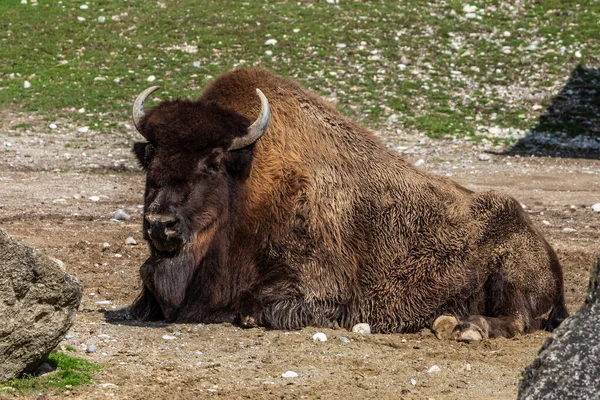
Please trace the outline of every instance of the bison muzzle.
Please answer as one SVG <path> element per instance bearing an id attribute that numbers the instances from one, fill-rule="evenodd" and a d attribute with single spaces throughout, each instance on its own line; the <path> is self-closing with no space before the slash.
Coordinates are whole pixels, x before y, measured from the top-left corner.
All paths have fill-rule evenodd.
<path id="1" fill-rule="evenodd" d="M 500 336 L 508 337 L 542 328 L 552 329 L 566 317 L 562 272 L 557 256 L 514 199 L 495 192 L 475 193 L 443 177 L 434 176 L 417 169 L 382 144 L 373 133 L 342 116 L 338 111 L 294 82 L 258 69 L 238 69 L 218 77 L 196 101 L 179 99 L 164 101 L 145 113 L 143 102 L 157 87 L 148 88 L 137 97 L 132 111 L 136 129 L 147 140 L 134 144 L 134 152 L 146 173 L 143 232 L 152 253 L 140 269 L 143 287 L 130 312 L 137 319 L 185 322 L 228 322 L 281 329 L 315 326 L 349 328 L 359 322 L 369 323 L 374 332 L 413 332 L 429 326 L 441 337 L 471 340 Z"/>

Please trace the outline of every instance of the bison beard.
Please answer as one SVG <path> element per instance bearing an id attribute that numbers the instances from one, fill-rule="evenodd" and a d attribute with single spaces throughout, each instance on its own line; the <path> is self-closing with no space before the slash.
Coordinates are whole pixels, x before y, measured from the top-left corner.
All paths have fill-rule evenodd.
<path id="1" fill-rule="evenodd" d="M 134 125 L 147 141 L 134 144 L 134 152 L 147 173 L 144 229 L 152 254 L 140 270 L 143 289 L 130 310 L 135 319 L 186 322 L 236 322 L 243 325 L 287 329 L 316 326 L 349 328 L 359 322 L 370 323 L 373 332 L 413 332 L 428 326 L 439 336 L 469 341 L 554 328 L 568 315 L 564 303 L 562 270 L 555 253 L 523 211 L 517 200 L 495 192 L 474 193 L 447 179 L 422 172 L 385 147 L 371 132 L 357 125 L 294 82 L 257 69 L 237 69 L 218 78 L 197 101 L 171 100 L 144 113 L 143 101 L 156 87 L 145 90 L 134 102 Z"/>

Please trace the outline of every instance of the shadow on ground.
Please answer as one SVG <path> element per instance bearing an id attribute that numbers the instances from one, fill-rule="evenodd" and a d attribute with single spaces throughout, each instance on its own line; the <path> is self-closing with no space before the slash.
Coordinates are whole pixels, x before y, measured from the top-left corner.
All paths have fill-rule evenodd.
<path id="1" fill-rule="evenodd" d="M 555 97 L 552 103 L 541 117 L 537 125 L 532 128 L 525 136 L 517 141 L 511 148 L 500 155 L 543 156 L 600 159 L 600 69 L 578 66 L 572 73 L 567 83 Z"/>

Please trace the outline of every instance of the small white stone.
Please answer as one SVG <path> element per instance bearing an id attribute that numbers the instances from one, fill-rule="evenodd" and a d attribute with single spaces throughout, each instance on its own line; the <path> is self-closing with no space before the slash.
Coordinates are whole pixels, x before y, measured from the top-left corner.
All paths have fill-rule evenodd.
<path id="1" fill-rule="evenodd" d="M 116 388 L 119 387 L 115 384 L 111 383 L 101 383 L 97 385 L 97 386 L 101 388 Z"/>
<path id="2" fill-rule="evenodd" d="M 101 199 L 100 198 L 99 196 L 92 196 L 88 198 L 90 201 L 97 202 Z"/>
<path id="3" fill-rule="evenodd" d="M 542 224 L 547 225 L 545 226 L 550 226 L 551 224 L 550 222 L 546 220 L 542 220 Z"/>
<path id="4" fill-rule="evenodd" d="M 107 300 L 102 300 L 104 301 L 97 301 L 96 304 L 101 305 L 107 305 L 111 304 L 111 301 Z"/>
<path id="5" fill-rule="evenodd" d="M 148 77 L 147 80 L 148 82 L 152 82 L 156 80 L 156 77 L 153 75 L 152 75 Z"/>
<path id="6" fill-rule="evenodd" d="M 352 329 L 352 332 L 356 333 L 365 334 L 371 334 L 371 329 L 368 323 L 360 323 L 355 325 L 354 325 Z"/>
<path id="7" fill-rule="evenodd" d="M 125 241 L 125 244 L 128 245 L 135 245 L 137 244 L 136 240 L 132 237 L 127 237 Z"/>
<path id="8" fill-rule="evenodd" d="M 463 12 L 468 13 L 473 13 L 477 11 L 477 6 L 466 4 L 463 8 Z"/>
<path id="9" fill-rule="evenodd" d="M 574 54 L 575 57 L 577 58 L 581 58 L 582 56 L 581 52 L 580 51 L 576 51 Z"/>
<path id="10" fill-rule="evenodd" d="M 476 14 L 474 13 L 469 13 L 465 14 L 465 17 L 468 19 L 472 19 L 476 18 Z"/>
<path id="11" fill-rule="evenodd" d="M 265 51 L 265 55 L 270 56 L 274 55 L 272 54 L 274 53 L 270 50 L 266 50 L 268 51 Z"/>
<path id="12" fill-rule="evenodd" d="M 504 37 L 509 37 L 511 36 L 511 32 L 507 31 L 504 31 L 503 34 Z"/>
<path id="13" fill-rule="evenodd" d="M 529 51 L 533 51 L 537 50 L 537 46 L 536 44 L 532 44 L 530 45 L 525 49 Z"/>
<path id="14" fill-rule="evenodd" d="M 78 16 L 77 19 L 77 20 L 81 22 L 85 21 L 85 18 L 83 17 Z"/>
<path id="15" fill-rule="evenodd" d="M 490 161 L 491 158 L 490 155 L 489 155 L 485 153 L 482 153 L 478 155 L 478 159 L 481 161 Z"/>
<path id="16" fill-rule="evenodd" d="M 567 227 L 565 228 L 563 228 L 563 232 L 569 233 L 576 232 L 576 229 Z"/>
<path id="17" fill-rule="evenodd" d="M 417 379 L 412 378 L 410 379 L 410 383 L 412 386 L 416 386 L 417 381 L 415 380 Z"/>
<path id="18" fill-rule="evenodd" d="M 201 64 L 200 61 L 195 61 L 192 63 L 193 67 L 198 68 L 202 65 Z"/>
<path id="19" fill-rule="evenodd" d="M 414 164 L 416 167 L 420 167 L 424 165 L 425 164 L 425 160 L 424 159 L 421 159 L 417 160 Z"/>
<path id="20" fill-rule="evenodd" d="M 595 203 L 595 204 L 591 206 L 592 210 L 595 212 L 600 212 L 600 203 Z"/>
<path id="21" fill-rule="evenodd" d="M 167 340 L 174 340 L 175 338 L 175 336 L 168 335 L 164 335 L 163 334 L 162 339 Z"/>
<path id="22" fill-rule="evenodd" d="M 26 80 L 25 82 L 24 80 L 23 87 L 26 89 L 30 88 L 32 86 L 30 82 Z"/>
<path id="23" fill-rule="evenodd" d="M 297 33 L 301 30 L 297 28 L 295 29 L 292 30 L 294 31 L 292 32 Z"/>
<path id="24" fill-rule="evenodd" d="M 80 6 L 80 9 L 85 10 L 87 10 L 89 8 L 88 5 L 84 4 Z"/>
<path id="25" fill-rule="evenodd" d="M 282 377 L 287 378 L 294 378 L 298 377 L 298 374 L 295 372 L 290 370 L 285 372 L 282 375 Z"/>
<path id="26" fill-rule="evenodd" d="M 88 126 L 85 126 L 78 128 L 78 132 L 83 133 L 85 133 L 89 131 L 89 127 Z"/>
<path id="27" fill-rule="evenodd" d="M 53 130 L 56 129 L 57 129 L 57 125 L 53 123 L 52 122 L 49 126 L 49 128 Z"/>
<path id="28" fill-rule="evenodd" d="M 342 49 L 348 46 L 344 43 L 337 43 L 336 46 L 337 48 Z"/>
<path id="29" fill-rule="evenodd" d="M 275 39 L 268 39 L 265 43 L 265 45 L 275 45 L 277 42 L 277 40 Z"/>
<path id="30" fill-rule="evenodd" d="M 106 249 L 106 248 L 110 248 L 110 244 L 108 242 L 104 242 L 102 245 L 102 247 Z"/>
<path id="31" fill-rule="evenodd" d="M 106 21 L 106 18 L 103 16 L 99 16 L 97 20 L 98 20 L 98 22 L 102 23 Z"/>
<path id="32" fill-rule="evenodd" d="M 436 373 L 442 370 L 441 369 L 438 365 L 432 365 L 427 371 L 428 374 L 435 373 Z"/>
<path id="33" fill-rule="evenodd" d="M 313 341 L 318 342 L 323 342 L 327 341 L 327 337 L 324 333 L 318 332 L 312 336 Z"/>

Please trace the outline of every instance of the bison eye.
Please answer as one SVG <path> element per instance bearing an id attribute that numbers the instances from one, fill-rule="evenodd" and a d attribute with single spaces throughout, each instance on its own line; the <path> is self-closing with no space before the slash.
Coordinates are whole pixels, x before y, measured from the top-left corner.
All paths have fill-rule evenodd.
<path id="1" fill-rule="evenodd" d="M 217 174 L 220 170 L 220 164 L 216 163 L 218 164 L 213 163 L 209 164 L 200 163 L 199 168 L 200 171 L 205 174 L 208 175 L 212 176 Z"/>

